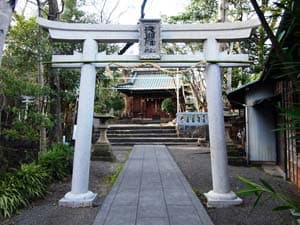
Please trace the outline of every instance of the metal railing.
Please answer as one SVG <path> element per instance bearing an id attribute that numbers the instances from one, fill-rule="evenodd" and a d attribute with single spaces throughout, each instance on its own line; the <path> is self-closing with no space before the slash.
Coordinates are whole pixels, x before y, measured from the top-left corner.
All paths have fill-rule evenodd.
<path id="1" fill-rule="evenodd" d="M 208 123 L 208 114 L 205 112 L 180 112 L 176 114 L 176 120 L 177 126 L 181 127 L 194 126 L 200 126 L 207 125 Z"/>

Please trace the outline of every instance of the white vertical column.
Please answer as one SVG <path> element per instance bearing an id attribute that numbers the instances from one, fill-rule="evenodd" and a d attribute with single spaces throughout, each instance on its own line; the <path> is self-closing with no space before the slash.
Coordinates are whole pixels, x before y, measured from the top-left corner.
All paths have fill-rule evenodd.
<path id="1" fill-rule="evenodd" d="M 75 145 L 74 160 L 73 166 L 72 185 L 71 192 L 69 192 L 60 200 L 59 204 L 63 206 L 74 207 L 78 207 L 91 206 L 96 196 L 97 195 L 88 190 L 91 148 L 93 119 L 95 90 L 96 70 L 94 65 L 90 63 L 82 65 L 81 72 L 79 96 L 78 111 Z M 84 41 L 83 50 L 83 60 L 87 61 L 90 60 L 94 60 L 98 50 L 97 42 L 94 40 L 88 39 Z"/>
<path id="2" fill-rule="evenodd" d="M 177 67 L 176 80 L 176 99 L 177 109 L 177 113 L 181 112 L 180 111 L 180 102 L 179 97 L 180 97 L 179 95 L 180 85 L 179 81 L 180 83 L 179 76 L 179 70 Z"/>
<path id="3" fill-rule="evenodd" d="M 11 2 L 9 1 L 0 1 L 0 64 L 1 66 L 3 52 L 5 40 L 9 26 L 10 24 L 13 11 L 12 7 L 11 6 Z"/>
<path id="4" fill-rule="evenodd" d="M 243 201 L 236 196 L 234 192 L 230 191 L 228 176 L 227 157 L 225 134 L 224 117 L 222 97 L 222 83 L 220 67 L 218 64 L 209 63 L 206 68 L 205 76 L 207 87 L 207 94 L 206 92 L 208 109 L 209 133 L 210 140 L 211 162 L 212 172 L 213 190 L 205 194 L 208 201 L 208 206 L 215 207 L 224 207 L 239 204 Z M 206 60 L 217 60 L 219 51 L 217 41 L 213 38 L 209 38 L 205 43 L 205 52 Z"/>

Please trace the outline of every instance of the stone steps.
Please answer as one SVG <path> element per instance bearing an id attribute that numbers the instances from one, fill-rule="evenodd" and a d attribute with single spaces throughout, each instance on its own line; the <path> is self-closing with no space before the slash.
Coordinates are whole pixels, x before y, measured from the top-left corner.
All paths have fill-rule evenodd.
<path id="1" fill-rule="evenodd" d="M 176 134 L 176 130 L 174 129 L 146 129 L 144 130 L 140 129 L 136 129 L 136 131 L 133 127 L 133 129 L 123 129 L 119 130 L 115 129 L 109 129 L 107 133 L 110 134 L 141 134 L 141 133 L 145 134 L 149 134 L 153 133 L 155 134 L 159 133 L 168 134 Z M 98 131 L 96 130 L 95 130 L 96 132 Z"/>
<path id="2" fill-rule="evenodd" d="M 125 137 L 157 137 L 157 133 L 123 133 L 125 134 L 121 133 L 109 133 L 107 134 L 108 138 L 112 138 Z M 177 136 L 175 132 L 173 133 L 160 133 L 160 137 L 177 138 Z"/>
<path id="3" fill-rule="evenodd" d="M 228 164 L 234 166 L 247 166 L 247 164 L 246 153 L 244 149 L 238 148 L 236 145 L 232 144 L 228 144 L 227 142 L 227 148 Z"/>
<path id="4" fill-rule="evenodd" d="M 132 124 L 124 125 L 118 125 L 112 124 L 114 125 L 109 125 L 109 130 L 142 130 L 174 130 L 175 128 L 175 126 L 169 126 L 171 125 L 166 126 L 162 126 L 158 124 L 146 124 L 144 125 L 140 124 L 130 125 Z"/>
<path id="5" fill-rule="evenodd" d="M 107 137 L 112 145 L 117 145 L 132 146 L 136 144 L 151 144 L 156 145 L 154 144 L 175 145 L 197 145 L 197 138 L 189 138 L 177 137 L 176 130 L 175 126 L 156 124 L 122 124 L 116 125 L 118 124 L 114 124 L 110 125 L 107 133 Z M 94 128 L 93 139 L 94 141 L 98 138 L 99 134 L 99 129 Z"/>
<path id="6" fill-rule="evenodd" d="M 143 142 L 143 143 L 147 142 L 156 143 L 154 142 L 160 143 L 171 142 L 175 143 L 180 142 L 197 142 L 197 138 L 182 138 L 174 137 L 176 138 L 171 137 L 167 138 L 163 137 L 159 137 L 155 136 L 157 137 L 150 137 L 146 138 L 142 137 L 126 137 L 126 142 L 135 143 L 139 143 Z M 109 138 L 110 142 L 112 143 L 123 142 L 124 140 L 124 138 L 120 137 L 118 138 Z"/>

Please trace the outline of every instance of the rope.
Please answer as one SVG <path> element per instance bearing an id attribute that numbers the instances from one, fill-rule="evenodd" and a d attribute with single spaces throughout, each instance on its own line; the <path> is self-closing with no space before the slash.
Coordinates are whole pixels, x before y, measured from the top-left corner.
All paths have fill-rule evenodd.
<path id="1" fill-rule="evenodd" d="M 106 73 L 109 74 L 110 72 L 110 66 L 114 65 L 120 68 L 132 69 L 136 69 L 141 68 L 148 67 L 150 66 L 163 73 L 171 75 L 183 74 L 190 71 L 191 70 L 202 65 L 202 68 L 207 62 L 205 61 L 201 61 L 197 63 L 189 68 L 182 70 L 178 71 L 178 70 L 175 71 L 167 69 L 161 68 L 158 64 L 154 63 L 148 62 L 137 64 L 130 66 L 125 66 L 121 64 L 117 63 L 109 63 L 105 68 Z"/>

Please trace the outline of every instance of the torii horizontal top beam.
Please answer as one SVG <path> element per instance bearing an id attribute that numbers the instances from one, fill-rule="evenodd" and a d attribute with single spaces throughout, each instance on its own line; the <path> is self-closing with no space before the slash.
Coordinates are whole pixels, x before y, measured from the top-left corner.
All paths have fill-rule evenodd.
<path id="1" fill-rule="evenodd" d="M 51 63 L 53 67 L 62 68 L 79 68 L 85 63 L 93 63 L 97 67 L 107 67 L 105 66 L 118 67 L 122 66 L 125 67 L 129 67 L 143 63 L 154 63 L 161 67 L 167 67 L 171 68 L 178 67 L 197 67 L 205 65 L 205 59 L 204 54 L 200 53 L 193 55 L 162 55 L 160 60 L 140 60 L 138 55 L 106 55 L 102 53 L 97 54 L 94 61 L 84 61 L 82 54 L 75 51 L 73 55 L 53 55 Z M 221 52 L 215 62 L 209 62 L 212 63 L 218 63 L 222 67 L 247 67 L 251 63 L 248 59 L 248 54 L 243 54 L 229 55 L 224 52 Z"/>
<path id="2" fill-rule="evenodd" d="M 259 20 L 250 20 L 245 22 L 221 23 L 193 24 L 161 24 L 161 37 L 163 42 L 185 42 L 202 41 L 212 36 L 219 41 L 234 41 L 249 38 L 251 34 L 252 29 L 260 25 Z M 139 26 L 137 25 L 98 24 L 68 23 L 50 21 L 42 18 L 38 18 L 38 23 L 43 27 L 48 29 L 51 36 L 51 38 L 61 40 L 78 40 L 93 39 L 98 41 L 111 43 L 116 42 L 138 42 L 139 38 Z"/>

